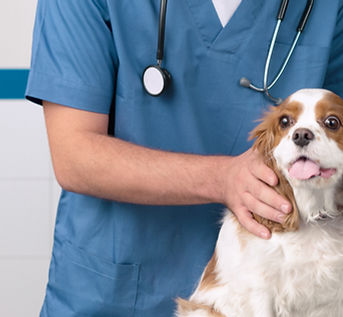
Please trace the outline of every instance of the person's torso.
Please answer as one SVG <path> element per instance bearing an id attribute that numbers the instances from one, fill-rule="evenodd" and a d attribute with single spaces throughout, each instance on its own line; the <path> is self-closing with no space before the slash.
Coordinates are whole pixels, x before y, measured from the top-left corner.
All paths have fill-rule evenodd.
<path id="1" fill-rule="evenodd" d="M 172 81 L 166 93 L 158 97 L 153 97 L 144 92 L 141 79 L 145 67 L 156 62 L 159 0 L 137 0 L 123 1 L 107 0 L 109 16 L 119 63 L 114 103 L 114 136 L 124 140 L 152 148 L 186 153 L 236 155 L 248 149 L 251 143 L 247 141 L 249 133 L 270 102 L 264 95 L 241 86 L 239 78 L 246 77 L 257 85 L 262 86 L 265 61 L 275 24 L 279 1 L 244 0 L 224 29 L 210 0 L 184 0 L 168 1 L 165 40 L 165 57 L 162 65 L 171 73 Z M 213 250 L 219 227 L 219 221 L 223 206 L 216 205 L 171 207 L 122 204 L 67 192 L 63 192 L 57 217 L 54 254 L 51 269 L 50 286 L 64 298 L 79 296 L 72 306 L 81 316 L 122 317 L 171 316 L 174 308 L 173 298 L 190 294 Z M 322 87 L 324 80 L 337 12 L 338 1 L 323 2 L 317 1 L 304 31 L 284 73 L 271 92 L 274 96 L 284 98 L 296 90 L 306 87 Z M 292 43 L 298 22 L 306 4 L 306 0 L 290 1 L 286 16 L 282 24 L 271 62 L 269 76 L 271 80 L 279 69 Z M 63 286 L 67 291 L 64 295 Z"/>

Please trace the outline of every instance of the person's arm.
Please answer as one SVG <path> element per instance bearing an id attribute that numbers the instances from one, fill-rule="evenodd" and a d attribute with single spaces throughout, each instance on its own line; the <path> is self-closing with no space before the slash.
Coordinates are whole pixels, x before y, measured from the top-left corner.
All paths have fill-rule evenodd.
<path id="1" fill-rule="evenodd" d="M 284 214 L 280 212 L 283 206 L 290 211 L 290 204 L 264 183 L 274 186 L 277 182 L 276 174 L 264 165 L 258 155 L 250 150 L 238 157 L 218 156 L 207 156 L 177 153 L 155 150 L 135 145 L 107 135 L 108 119 L 107 115 L 79 110 L 47 102 L 44 102 L 44 112 L 53 164 L 57 180 L 63 188 L 69 191 L 90 195 L 111 200 L 141 204 L 162 205 L 171 205 L 212 203 L 221 203 L 229 207 L 236 215 L 243 226 L 248 230 L 256 235 L 266 238 L 270 236 L 269 231 L 253 219 L 249 210 L 253 211 L 263 217 L 281 222 L 281 218 Z"/>

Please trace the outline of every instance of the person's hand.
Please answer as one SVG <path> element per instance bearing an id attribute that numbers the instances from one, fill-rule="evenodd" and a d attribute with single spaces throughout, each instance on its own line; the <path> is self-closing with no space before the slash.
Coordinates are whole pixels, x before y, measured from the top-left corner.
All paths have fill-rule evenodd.
<path id="1" fill-rule="evenodd" d="M 228 169 L 224 197 L 225 203 L 228 207 L 236 216 L 241 224 L 250 232 L 264 239 L 269 239 L 271 235 L 268 229 L 254 220 L 251 211 L 263 217 L 277 222 L 282 223 L 287 213 L 291 211 L 292 205 L 268 185 L 275 186 L 278 182 L 276 174 L 268 167 L 264 164 L 260 155 L 255 151 L 251 149 L 238 156 L 231 158 L 231 163 Z"/>

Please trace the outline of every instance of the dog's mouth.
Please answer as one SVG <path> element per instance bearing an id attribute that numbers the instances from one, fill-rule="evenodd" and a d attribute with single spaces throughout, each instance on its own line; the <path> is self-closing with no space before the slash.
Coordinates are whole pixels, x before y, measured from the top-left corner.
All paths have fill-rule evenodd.
<path id="1" fill-rule="evenodd" d="M 336 173 L 336 168 L 324 168 L 320 166 L 320 164 L 312 160 L 305 156 L 301 156 L 292 163 L 291 164 L 288 170 L 290 177 L 299 180 L 308 180 L 316 177 L 329 178 Z"/>

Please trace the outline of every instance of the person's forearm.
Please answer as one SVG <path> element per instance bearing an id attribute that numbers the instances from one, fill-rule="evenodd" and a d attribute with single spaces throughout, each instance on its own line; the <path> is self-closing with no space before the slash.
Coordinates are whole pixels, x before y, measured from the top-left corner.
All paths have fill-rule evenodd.
<path id="1" fill-rule="evenodd" d="M 84 111 L 47 102 L 43 102 L 50 148 L 55 172 L 57 179 L 63 188 L 67 190 L 117 201 L 144 204 L 167 205 L 196 204 L 216 202 L 226 205 L 237 217 L 239 221 L 248 231 L 265 238 L 270 237 L 270 233 L 265 227 L 254 220 L 251 211 L 264 218 L 280 222 L 284 220 L 284 213 L 291 211 L 291 206 L 287 200 L 270 187 L 277 184 L 277 176 L 269 167 L 264 164 L 261 155 L 251 149 L 236 157 L 224 156 L 207 156 L 167 152 L 145 148 L 111 137 L 107 135 L 108 115 Z"/>
<path id="2" fill-rule="evenodd" d="M 81 133 L 73 137 L 73 143 L 78 145 L 76 150 L 65 150 L 62 162 L 56 169 L 56 173 L 61 184 L 65 189 L 79 193 L 86 194 L 117 201 L 144 204 L 159 204 L 163 205 L 194 204 L 217 202 L 224 202 L 224 186 L 222 178 L 229 157 L 217 156 L 205 156 L 175 153 L 154 150 L 142 147 L 114 138 L 104 135 L 92 133 Z"/>

